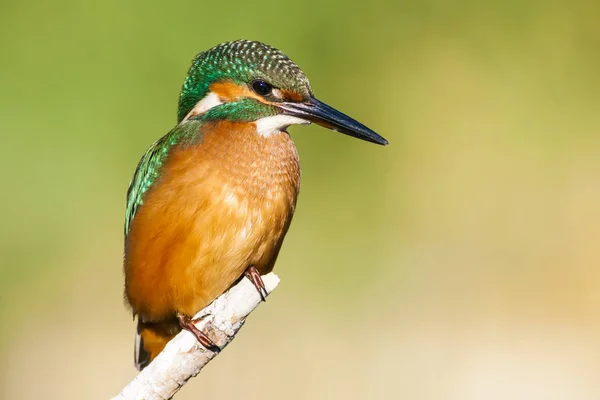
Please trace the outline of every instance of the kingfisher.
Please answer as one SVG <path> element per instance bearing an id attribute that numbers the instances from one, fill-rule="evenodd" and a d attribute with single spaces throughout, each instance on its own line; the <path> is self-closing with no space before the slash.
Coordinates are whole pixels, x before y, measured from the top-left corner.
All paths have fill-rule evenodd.
<path id="1" fill-rule="evenodd" d="M 190 331 L 204 347 L 217 353 L 219 349 L 206 333 L 197 328 L 193 317 L 241 278 L 248 277 L 263 299 L 267 294 L 260 276 L 272 270 L 293 216 L 300 186 L 300 168 L 297 150 L 287 130 L 290 125 L 315 123 L 338 132 L 381 145 L 388 143 L 384 138 L 360 123 L 315 98 L 308 80 L 303 71 L 281 51 L 258 41 L 239 40 L 220 44 L 195 56 L 179 96 L 176 126 L 150 146 L 140 160 L 127 193 L 124 262 L 126 299 L 137 321 L 135 348 L 135 366 L 140 370 L 149 364 L 172 338 L 183 329 Z"/>

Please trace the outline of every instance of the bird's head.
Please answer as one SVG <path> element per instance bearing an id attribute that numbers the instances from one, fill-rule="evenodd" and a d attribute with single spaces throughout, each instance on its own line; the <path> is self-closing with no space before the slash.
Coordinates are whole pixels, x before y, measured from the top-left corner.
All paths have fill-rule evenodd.
<path id="1" fill-rule="evenodd" d="M 190 119 L 201 119 L 207 121 L 223 120 L 252 122 L 256 123 L 258 133 L 267 136 L 275 132 L 284 131 L 289 125 L 315 123 L 333 130 L 364 140 L 383 145 L 387 144 L 386 140 L 367 127 L 315 98 L 308 80 L 303 71 L 281 51 L 260 42 L 243 40 L 222 43 L 198 55 L 193 62 L 181 91 L 178 110 L 178 122 L 182 123 Z"/>

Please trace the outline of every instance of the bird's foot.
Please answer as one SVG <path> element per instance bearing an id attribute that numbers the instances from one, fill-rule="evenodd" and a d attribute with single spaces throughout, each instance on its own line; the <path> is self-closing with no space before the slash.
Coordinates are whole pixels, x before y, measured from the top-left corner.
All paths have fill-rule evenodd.
<path id="1" fill-rule="evenodd" d="M 220 353 L 221 350 L 206 334 L 196 327 L 195 323 L 199 322 L 206 318 L 208 314 L 195 319 L 191 319 L 191 318 L 187 316 L 182 314 L 178 314 L 177 316 L 179 324 L 181 328 L 186 330 L 193 334 L 198 341 L 202 346 L 216 354 Z"/>
<path id="2" fill-rule="evenodd" d="M 263 302 L 266 301 L 266 297 L 269 296 L 261 276 L 257 269 L 252 265 L 245 270 L 244 274 L 251 282 L 255 287 L 259 294 Z"/>

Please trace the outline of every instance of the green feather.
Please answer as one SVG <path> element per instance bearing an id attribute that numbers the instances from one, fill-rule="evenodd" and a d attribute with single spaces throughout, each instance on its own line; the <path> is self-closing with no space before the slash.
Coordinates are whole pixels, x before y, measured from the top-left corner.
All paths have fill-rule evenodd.
<path id="1" fill-rule="evenodd" d="M 193 61 L 183 85 L 180 95 L 178 110 L 178 121 L 181 122 L 195 104 L 207 95 L 211 84 L 216 81 L 229 80 L 239 84 L 247 84 L 256 79 L 264 79 L 277 88 L 292 90 L 308 98 L 311 93 L 310 84 L 303 71 L 281 51 L 263 43 L 245 40 L 236 41 L 223 43 L 197 55 Z"/>
<path id="2" fill-rule="evenodd" d="M 234 102 L 226 103 L 210 109 L 203 114 L 194 119 L 205 122 L 224 120 L 239 122 L 246 122 L 255 121 L 261 118 L 277 115 L 280 111 L 277 107 L 264 103 L 252 98 L 244 98 Z"/>

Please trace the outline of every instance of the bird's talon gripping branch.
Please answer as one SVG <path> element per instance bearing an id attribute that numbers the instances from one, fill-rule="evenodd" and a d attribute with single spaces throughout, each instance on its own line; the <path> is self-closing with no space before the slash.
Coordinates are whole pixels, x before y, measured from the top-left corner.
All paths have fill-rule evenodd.
<path id="1" fill-rule="evenodd" d="M 205 314 L 195 318 L 191 319 L 191 321 L 194 325 L 199 323 L 203 321 L 205 319 L 211 315 L 209 314 Z"/>
<path id="2" fill-rule="evenodd" d="M 257 269 L 252 265 L 246 269 L 244 274 L 256 288 L 260 296 L 262 301 L 265 302 L 268 294 L 261 276 Z"/>
<path id="3" fill-rule="evenodd" d="M 200 317 L 193 320 L 189 317 L 178 313 L 177 317 L 181 328 L 186 330 L 193 334 L 202 346 L 216 354 L 220 353 L 221 350 L 206 334 L 196 327 L 195 322 L 199 322 L 206 318 L 208 314 Z"/>

